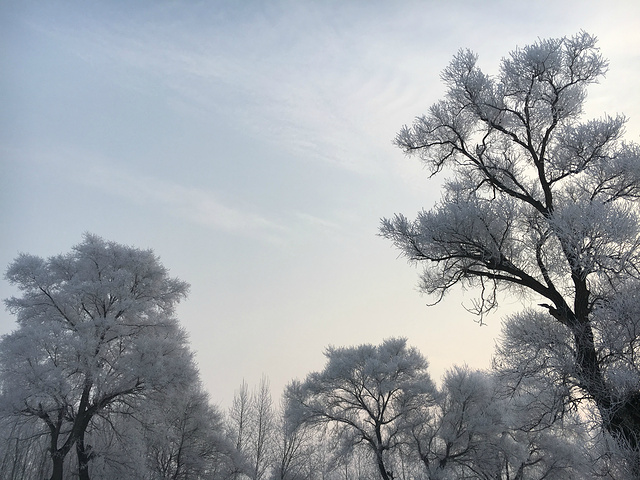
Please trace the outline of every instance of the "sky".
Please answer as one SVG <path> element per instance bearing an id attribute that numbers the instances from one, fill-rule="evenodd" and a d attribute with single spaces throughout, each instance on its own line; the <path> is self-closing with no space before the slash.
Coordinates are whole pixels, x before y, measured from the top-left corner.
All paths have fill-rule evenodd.
<path id="1" fill-rule="evenodd" d="M 473 292 L 455 291 L 434 307 L 417 289 L 419 268 L 408 264 L 378 232 L 380 219 L 401 212 L 410 217 L 439 200 L 442 177 L 431 178 L 417 159 L 408 158 L 391 143 L 397 131 L 445 94 L 439 75 L 459 48 L 470 48 L 478 54 L 481 68 L 496 74 L 501 57 L 540 38 L 570 36 L 582 30 L 597 35 L 603 55 L 611 60 L 608 76 L 588 92 L 586 118 L 623 112 L 628 116 L 627 139 L 640 142 L 640 28 L 640 3 L 634 0 L 590 1 L 312 1 L 299 0 L 125 1 L 1 1 L 0 8 L 0 267 L 2 272 L 21 251 L 45 257 L 70 251 L 86 231 L 119 243 L 153 249 L 173 275 L 192 284 L 189 297 L 176 312 L 188 332 L 204 384 L 214 403 L 226 408 L 243 380 L 256 386 L 263 375 L 269 378 L 276 402 L 287 383 L 324 367 L 324 348 L 382 342 L 387 337 L 405 337 L 428 358 L 434 380 L 455 364 L 488 368 L 504 315 L 518 308 L 520 299 L 505 297 L 500 311 L 486 318 L 484 327 L 464 308 L 474 297 Z M 1 309 L 0 335 L 15 328 L 14 317 Z M 2 278 L 0 299 L 18 292 Z"/>

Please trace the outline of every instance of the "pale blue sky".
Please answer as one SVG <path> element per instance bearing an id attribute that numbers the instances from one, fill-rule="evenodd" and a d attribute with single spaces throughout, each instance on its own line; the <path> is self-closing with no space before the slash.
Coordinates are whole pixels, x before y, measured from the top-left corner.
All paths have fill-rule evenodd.
<path id="1" fill-rule="evenodd" d="M 499 59 L 513 49 L 542 37 L 571 35 L 583 28 L 599 37 L 603 54 L 611 60 L 610 74 L 590 92 L 588 114 L 625 112 L 630 118 L 627 138 L 640 141 L 640 97 L 636 91 L 640 70 L 640 3 L 632 1 L 525 1 L 140 1 L 5 1 L 0 4 L 0 263 L 3 270 L 20 251 L 46 256 L 69 251 L 86 230 L 120 243 L 153 248 L 173 274 L 192 284 L 190 298 L 179 308 L 179 316 L 190 333 L 205 384 L 215 402 L 227 405 L 242 379 L 256 384 L 263 373 L 270 377 L 276 398 L 287 381 L 322 367 L 324 346 L 375 342 L 390 336 L 405 336 L 429 358 L 435 378 L 455 363 L 488 366 L 501 316 L 488 317 L 488 327 L 478 328 L 454 295 L 432 309 L 416 290 L 417 275 L 377 233 L 380 217 L 402 212 L 410 216 L 439 198 L 438 180 L 430 180 L 416 160 L 407 159 L 390 143 L 398 129 L 441 97 L 444 90 L 438 75 L 459 47 L 478 51 L 482 67 L 495 73 Z M 0 334 L 13 329 L 13 318 L 5 311 L 0 312 Z M 2 280 L 0 294 L 4 299 L 15 292 Z"/>

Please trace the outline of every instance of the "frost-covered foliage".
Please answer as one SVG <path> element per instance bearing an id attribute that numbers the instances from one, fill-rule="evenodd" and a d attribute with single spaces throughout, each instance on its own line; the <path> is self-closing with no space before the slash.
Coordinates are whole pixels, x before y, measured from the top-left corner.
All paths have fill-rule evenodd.
<path id="1" fill-rule="evenodd" d="M 561 426 L 555 417 L 540 416 L 524 395 L 507 395 L 498 379 L 488 372 L 473 371 L 466 367 L 455 367 L 445 375 L 436 402 L 415 412 L 406 419 L 405 434 L 407 447 L 404 451 L 408 458 L 423 465 L 421 478 L 436 479 L 463 478 L 486 479 L 506 479 L 515 478 L 538 479 L 559 479 L 582 478 L 588 465 L 578 438 L 583 441 L 589 438 L 580 422 L 570 423 L 568 416 Z"/>
<path id="2" fill-rule="evenodd" d="M 439 388 L 435 387 L 426 370 L 426 361 L 416 350 L 407 348 L 404 340 L 391 339 L 378 346 L 367 345 L 327 350 L 328 363 L 323 371 L 310 374 L 305 381 L 291 383 L 286 392 L 286 421 L 290 438 L 294 438 L 299 452 L 291 457 L 303 468 L 296 470 L 298 476 L 274 476 L 281 479 L 350 478 L 410 478 L 415 480 L 476 479 L 509 480 L 580 479 L 613 472 L 612 457 L 605 461 L 603 441 L 589 429 L 589 422 L 576 411 L 559 411 L 564 405 L 556 390 L 543 383 L 529 382 L 527 388 L 512 389 L 502 373 L 476 371 L 466 367 L 455 367 L 446 373 Z M 322 458 L 313 458 L 311 452 L 320 451 L 328 444 L 331 454 Z M 323 475 L 313 474 L 310 465 Z"/>
<path id="3" fill-rule="evenodd" d="M 401 444 L 401 427 L 404 417 L 414 410 L 433 401 L 435 388 L 427 372 L 427 362 L 416 349 L 407 347 L 405 339 L 388 339 L 378 346 L 366 344 L 355 347 L 341 348 L 331 347 L 326 350 L 327 363 L 323 371 L 312 373 L 302 382 L 292 382 L 286 390 L 290 409 L 288 413 L 292 425 L 308 425 L 332 429 L 332 433 L 340 440 L 341 456 L 346 457 L 360 444 L 372 454 L 381 478 L 388 480 L 392 478 L 388 457 Z"/>
<path id="4" fill-rule="evenodd" d="M 32 422 L 22 418 L 8 415 L 4 410 L 0 416 L 0 477 L 12 480 L 43 479 L 49 475 L 50 463 L 48 449 L 49 445 L 46 439 L 46 431 L 43 425 L 36 425 Z"/>
<path id="5" fill-rule="evenodd" d="M 595 333 L 601 356 L 604 360 L 602 364 L 603 371 L 617 396 L 623 398 L 627 395 L 637 393 L 640 380 L 640 281 L 630 281 L 625 284 L 618 286 L 616 293 L 599 303 L 594 309 L 593 317 Z"/>
<path id="6" fill-rule="evenodd" d="M 625 119 L 622 115 L 583 121 L 581 117 L 587 87 L 602 78 L 608 67 L 592 36 L 582 31 L 576 36 L 542 40 L 518 49 L 502 60 L 497 76 L 486 75 L 477 65 L 477 56 L 469 51 L 460 51 L 441 75 L 448 89 L 445 98 L 397 135 L 396 144 L 408 154 L 418 156 L 435 174 L 447 168 L 451 173 L 440 202 L 411 221 L 401 214 L 382 222 L 381 233 L 395 244 L 410 261 L 425 265 L 421 288 L 439 301 L 453 286 L 479 287 L 480 295 L 473 307 L 480 315 L 497 306 L 497 289 L 502 288 L 530 295 L 543 310 L 516 315 L 508 329 L 504 350 L 517 351 L 519 341 L 531 358 L 518 366 L 526 370 L 539 368 L 563 385 L 572 399 L 586 397 L 594 402 L 603 428 L 633 449 L 640 448 L 640 391 L 637 372 L 635 326 L 638 315 L 637 302 L 629 300 L 630 285 L 637 286 L 640 246 L 640 224 L 636 202 L 640 194 L 640 146 L 623 139 Z M 540 327 L 541 338 L 534 334 Z"/>
<path id="7" fill-rule="evenodd" d="M 170 389 L 157 395 L 145 404 L 140 420 L 144 426 L 145 446 L 145 455 L 148 471 L 152 479 L 181 480 L 204 478 L 225 480 L 231 478 L 238 469 L 239 459 L 232 444 L 224 435 L 223 416 L 218 410 L 210 405 L 207 394 L 203 391 L 198 383 L 194 381 L 186 391 L 181 389 Z"/>
<path id="8" fill-rule="evenodd" d="M 314 464 L 313 460 L 314 450 L 309 426 L 295 423 L 287 416 L 288 406 L 286 397 L 283 397 L 281 403 L 274 430 L 274 446 L 273 479 L 280 480 L 292 480 L 310 478 L 314 470 Z"/>
<path id="9" fill-rule="evenodd" d="M 175 305 L 186 296 L 188 284 L 170 277 L 152 251 L 123 246 L 88 234 L 70 253 L 45 259 L 25 254 L 19 256 L 8 268 L 6 278 L 20 289 L 21 296 L 8 299 L 6 305 L 17 318 L 18 328 L 1 339 L 0 346 L 0 383 L 3 421 L 21 434 L 10 435 L 18 443 L 36 439 L 28 448 L 48 453 L 50 460 L 46 475 L 61 480 L 66 459 L 73 448 L 77 462 L 77 476 L 88 480 L 91 470 L 113 472 L 116 464 L 121 471 L 116 477 L 143 478 L 139 470 L 140 456 L 135 460 L 128 454 L 114 459 L 113 451 L 145 451 L 136 429 L 133 433 L 126 420 L 140 423 L 145 404 L 163 396 L 168 415 L 160 421 L 167 436 L 162 448 L 174 448 L 184 438 L 205 425 L 197 415 L 214 417 L 201 394 L 193 390 L 197 377 L 185 335 L 174 316 Z M 181 464 L 194 463 L 187 457 L 202 456 L 202 448 L 192 445 L 199 453 L 190 454 L 188 449 L 180 449 L 181 460 L 175 464 L 173 478 L 184 478 L 177 473 Z M 13 478 L 3 470 L 3 478 Z"/>
<path id="10" fill-rule="evenodd" d="M 640 367 L 638 363 L 639 322 L 637 313 L 640 309 L 638 303 L 637 286 L 635 282 L 619 290 L 619 294 L 612 297 L 595 308 L 591 318 L 595 334 L 595 345 L 599 356 L 602 375 L 610 389 L 611 399 L 620 403 L 612 405 L 610 410 L 599 410 L 591 397 L 585 396 L 583 387 L 577 382 L 575 342 L 569 329 L 541 312 L 528 310 L 508 317 L 504 323 L 502 335 L 498 343 L 494 366 L 502 384 L 511 393 L 530 400 L 523 408 L 536 413 L 543 423 L 565 418 L 568 413 L 579 411 L 584 424 L 593 425 L 602 424 L 602 417 L 608 413 L 625 407 L 625 402 L 637 397 L 640 383 Z M 602 449 L 601 460 L 615 458 L 615 461 L 594 464 L 599 470 L 636 472 L 640 461 L 640 453 L 635 446 L 619 436 L 614 435 L 617 445 L 608 437 L 611 433 L 601 432 L 599 436 L 598 448 Z M 635 478 L 636 473 L 629 473 L 625 476 L 619 473 L 612 478 Z"/>

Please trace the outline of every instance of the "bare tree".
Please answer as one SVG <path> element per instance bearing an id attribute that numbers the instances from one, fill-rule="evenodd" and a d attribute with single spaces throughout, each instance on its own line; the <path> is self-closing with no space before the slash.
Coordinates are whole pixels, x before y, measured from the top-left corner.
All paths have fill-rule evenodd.
<path id="1" fill-rule="evenodd" d="M 313 460 L 315 447 L 314 442 L 315 438 L 314 433 L 308 425 L 294 422 L 287 414 L 289 410 L 288 401 L 285 395 L 281 402 L 274 432 L 274 464 L 273 479 L 278 480 L 312 480 L 315 468 Z"/>
<path id="2" fill-rule="evenodd" d="M 246 446 L 250 432 L 249 417 L 250 419 L 250 396 L 248 384 L 243 380 L 239 388 L 234 394 L 233 402 L 229 412 L 229 419 L 236 449 L 243 452 Z"/>
<path id="3" fill-rule="evenodd" d="M 251 440 L 252 480 L 260 480 L 264 478 L 271 464 L 273 458 L 271 447 L 273 442 L 274 426 L 274 419 L 273 404 L 270 389 L 270 384 L 268 378 L 263 375 L 259 385 L 254 391 L 251 399 L 253 428 L 252 429 L 253 434 Z"/>
<path id="4" fill-rule="evenodd" d="M 235 474 L 235 478 L 248 477 L 254 480 L 264 479 L 274 461 L 273 448 L 275 419 L 269 381 L 267 377 L 263 375 L 259 385 L 250 392 L 248 384 L 244 380 L 234 395 L 233 403 L 228 413 L 227 428 L 239 456 L 243 458 L 243 463 Z"/>

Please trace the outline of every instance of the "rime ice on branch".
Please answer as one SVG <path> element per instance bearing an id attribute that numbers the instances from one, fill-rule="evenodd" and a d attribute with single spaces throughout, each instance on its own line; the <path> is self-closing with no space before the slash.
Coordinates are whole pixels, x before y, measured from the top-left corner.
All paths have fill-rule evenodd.
<path id="1" fill-rule="evenodd" d="M 543 40 L 516 50 L 502 60 L 497 76 L 486 75 L 477 65 L 477 56 L 468 50 L 460 51 L 441 75 L 448 89 L 445 97 L 411 125 L 403 127 L 395 142 L 408 155 L 419 157 L 435 175 L 445 169 L 452 174 L 444 186 L 442 200 L 430 210 L 420 212 L 414 221 L 400 215 L 382 221 L 381 233 L 398 247 L 408 260 L 425 266 L 420 288 L 438 301 L 455 285 L 479 288 L 480 294 L 472 309 L 481 314 L 497 306 L 496 289 L 505 288 L 533 294 L 550 321 L 559 323 L 574 351 L 569 374 L 577 398 L 586 396 L 596 404 L 604 428 L 626 445 L 637 450 L 640 436 L 640 378 L 637 362 L 628 360 L 638 354 L 637 342 L 623 350 L 609 343 L 612 338 L 602 335 L 604 319 L 617 317 L 611 310 L 629 290 L 638 287 L 640 242 L 637 200 L 640 194 L 640 149 L 637 144 L 623 140 L 625 117 L 618 114 L 584 122 L 581 118 L 587 87 L 603 78 L 608 66 L 596 46 L 596 38 L 583 32 L 571 37 Z M 621 355 L 626 358 L 622 372 L 610 364 Z M 622 389 L 612 373 L 616 372 L 628 378 Z"/>

